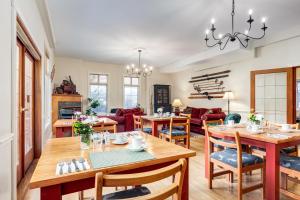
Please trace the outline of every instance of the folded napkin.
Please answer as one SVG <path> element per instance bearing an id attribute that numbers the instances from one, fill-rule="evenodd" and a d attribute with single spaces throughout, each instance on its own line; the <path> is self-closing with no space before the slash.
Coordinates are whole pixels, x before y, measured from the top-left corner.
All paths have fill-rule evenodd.
<path id="1" fill-rule="evenodd" d="M 71 161 L 70 161 L 70 165 L 69 165 L 68 164 L 69 161 L 63 161 L 65 162 L 61 162 L 57 163 L 56 168 L 56 173 L 54 174 L 59 175 L 63 175 L 61 174 L 60 173 L 61 167 L 62 167 L 63 174 L 66 174 L 76 172 L 76 168 L 73 162 Z M 79 171 L 83 171 L 84 169 L 83 170 L 83 165 L 81 164 L 84 164 L 86 170 L 90 169 L 90 166 L 87 160 L 86 160 L 82 163 L 81 163 L 77 160 L 76 159 L 76 163 L 79 169 Z M 70 166 L 71 172 L 69 172 L 69 167 Z M 60 163 L 64 164 L 61 166 Z"/>

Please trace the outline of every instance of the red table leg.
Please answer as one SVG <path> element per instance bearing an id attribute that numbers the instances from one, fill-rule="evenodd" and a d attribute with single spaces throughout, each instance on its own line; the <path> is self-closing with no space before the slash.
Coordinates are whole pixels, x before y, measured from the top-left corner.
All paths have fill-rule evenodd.
<path id="1" fill-rule="evenodd" d="M 205 139 L 204 150 L 205 164 L 205 178 L 208 178 L 209 171 L 208 164 L 209 164 L 208 161 L 208 143 L 206 135 L 205 134 Z"/>
<path id="2" fill-rule="evenodd" d="M 158 137 L 158 123 L 156 121 L 152 121 L 152 135 L 156 137 Z"/>
<path id="3" fill-rule="evenodd" d="M 64 137 L 64 131 L 62 127 L 57 127 L 56 130 L 56 138 L 59 138 Z"/>
<path id="4" fill-rule="evenodd" d="M 186 171 L 184 177 L 182 189 L 182 196 L 181 196 L 182 198 L 180 199 L 184 200 L 188 200 L 189 198 L 189 160 L 187 157 L 186 162 L 187 160 L 187 166 Z"/>
<path id="5" fill-rule="evenodd" d="M 279 186 L 280 188 L 279 179 L 279 164 L 280 155 L 278 146 L 275 144 L 270 143 L 266 143 L 266 171 L 267 169 L 266 178 L 265 188 L 266 190 L 266 199 L 271 200 L 279 200 L 280 194 Z"/>
<path id="6" fill-rule="evenodd" d="M 54 186 L 45 187 L 41 188 L 41 190 L 40 194 L 41 200 L 62 200 L 61 188 L 60 185 L 52 185 Z"/>

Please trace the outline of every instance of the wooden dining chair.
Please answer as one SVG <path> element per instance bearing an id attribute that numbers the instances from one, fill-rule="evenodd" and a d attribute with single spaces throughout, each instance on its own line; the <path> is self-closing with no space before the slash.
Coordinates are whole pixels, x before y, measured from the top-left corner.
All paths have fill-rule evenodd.
<path id="1" fill-rule="evenodd" d="M 102 121 L 98 122 L 96 123 L 98 124 L 93 125 L 93 128 L 94 132 L 104 132 L 108 131 L 109 132 L 116 133 L 115 125 L 104 125 L 106 124 Z"/>
<path id="2" fill-rule="evenodd" d="M 263 159 L 258 156 L 242 152 L 242 147 L 238 131 L 234 133 L 234 143 L 230 143 L 214 138 L 208 130 L 208 126 L 205 126 L 206 138 L 209 144 L 207 149 L 209 157 L 208 158 L 208 169 L 209 173 L 208 182 L 209 189 L 212 189 L 212 182 L 215 177 L 227 174 L 232 177 L 232 172 L 238 175 L 238 200 L 242 199 L 243 194 L 253 191 L 260 188 L 263 188 L 263 194 L 265 194 L 264 188 L 265 182 L 265 163 Z M 243 173 L 250 172 L 257 169 L 261 169 L 262 174 L 263 174 L 261 183 L 251 186 L 244 188 L 242 184 L 243 177 Z M 224 150 L 215 152 L 213 150 L 213 145 L 216 144 L 226 147 Z M 222 171 L 214 172 L 214 165 L 221 167 Z M 232 137 L 232 135 L 224 135 L 228 137 Z M 233 178 L 230 179 L 233 181 Z"/>
<path id="3" fill-rule="evenodd" d="M 297 194 L 293 192 L 288 190 L 288 180 L 289 180 L 295 183 L 300 183 L 300 157 L 294 156 L 281 155 L 280 161 L 281 183 L 281 190 L 280 188 L 281 193 L 293 199 L 300 200 L 300 193 Z"/>
<path id="4" fill-rule="evenodd" d="M 183 140 L 186 148 L 189 148 L 190 146 L 190 119 L 188 118 L 184 118 L 172 117 L 170 120 L 169 128 L 161 130 L 159 134 L 159 138 L 163 139 L 170 142 L 175 141 L 175 143 L 180 142 Z M 184 130 L 180 130 L 172 128 L 175 127 L 173 126 L 177 127 L 181 126 L 184 127 Z"/>
<path id="5" fill-rule="evenodd" d="M 191 114 L 181 113 L 179 113 L 180 118 L 181 117 L 185 117 L 191 119 Z M 182 126 L 173 126 L 173 129 L 182 130 L 184 130 L 186 128 Z M 190 126 L 189 127 L 190 129 Z"/>
<path id="6" fill-rule="evenodd" d="M 144 127 L 144 125 L 143 118 L 139 115 L 133 115 L 134 126 L 134 130 L 137 130 L 145 132 L 145 133 L 150 134 L 152 133 L 152 128 L 148 127 Z"/>
<path id="7" fill-rule="evenodd" d="M 217 120 L 203 120 L 203 128 L 212 126 L 223 125 L 224 123 L 225 122 L 221 119 Z M 214 144 L 214 151 L 219 151 L 224 149 L 224 147 L 220 145 L 216 144 Z M 223 140 L 223 139 L 216 138 L 216 139 Z"/>
<path id="8" fill-rule="evenodd" d="M 187 164 L 185 159 L 181 159 L 175 163 L 160 169 L 141 173 L 129 174 L 124 174 L 110 175 L 104 174 L 100 172 L 96 174 L 95 183 L 95 189 L 96 193 L 95 196 L 95 200 L 114 199 L 119 199 L 142 200 L 153 200 L 166 199 L 172 196 L 176 199 L 179 200 L 181 199 L 182 191 L 183 180 Z M 161 189 L 157 193 L 152 193 L 147 187 L 143 186 L 108 194 L 103 196 L 103 187 L 114 187 L 123 186 L 142 185 L 159 181 L 168 177 L 173 177 L 171 176 L 175 176 L 175 178 L 171 185 Z"/>

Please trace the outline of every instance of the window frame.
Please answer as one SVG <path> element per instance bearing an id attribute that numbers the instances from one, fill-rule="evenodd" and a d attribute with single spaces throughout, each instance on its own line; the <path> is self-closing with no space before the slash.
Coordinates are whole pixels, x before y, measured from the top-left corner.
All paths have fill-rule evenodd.
<path id="1" fill-rule="evenodd" d="M 45 103 L 44 107 L 46 115 L 45 122 L 45 126 L 47 127 L 51 124 L 52 118 L 52 89 L 51 70 L 51 62 L 50 57 L 47 50 L 45 51 L 44 72 L 45 75 L 44 80 L 44 93 Z"/>
<path id="2" fill-rule="evenodd" d="M 141 91 L 140 93 L 141 83 L 141 79 L 140 77 L 132 76 L 125 76 L 127 75 L 123 76 L 122 82 L 123 86 L 123 107 L 126 108 L 128 108 L 125 105 L 125 88 L 126 86 L 129 87 L 127 86 L 132 87 L 137 87 L 137 104 L 140 104 L 140 101 L 141 97 L 140 99 Z M 136 85 L 132 85 L 132 78 L 138 78 L 138 84 Z M 130 84 L 125 84 L 124 81 L 125 78 L 130 78 Z"/>
<path id="3" fill-rule="evenodd" d="M 88 98 L 92 97 L 91 96 L 90 87 L 90 85 L 105 85 L 106 87 L 106 107 L 105 111 L 107 114 L 109 107 L 109 92 L 108 94 L 109 88 L 109 78 L 110 74 L 106 73 L 98 72 L 88 72 L 87 79 L 88 87 L 87 85 L 88 91 Z M 99 83 L 101 82 L 95 83 L 91 83 L 90 80 L 90 75 L 94 75 L 92 74 L 100 76 L 102 75 L 107 76 L 107 82 L 105 83 Z"/>

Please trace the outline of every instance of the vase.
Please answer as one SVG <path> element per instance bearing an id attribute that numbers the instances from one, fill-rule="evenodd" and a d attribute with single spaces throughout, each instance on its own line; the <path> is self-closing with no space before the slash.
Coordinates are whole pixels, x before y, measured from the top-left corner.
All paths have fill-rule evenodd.
<path id="1" fill-rule="evenodd" d="M 80 147 L 82 150 L 86 150 L 89 149 L 90 145 L 90 135 L 80 135 Z"/>

